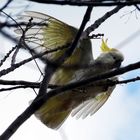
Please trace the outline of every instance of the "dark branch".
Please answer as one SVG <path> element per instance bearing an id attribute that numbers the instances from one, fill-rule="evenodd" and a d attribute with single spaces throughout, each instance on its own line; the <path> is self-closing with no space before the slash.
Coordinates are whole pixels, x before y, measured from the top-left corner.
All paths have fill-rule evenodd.
<path id="1" fill-rule="evenodd" d="M 0 68 L 6 60 L 10 55 L 16 48 L 17 46 L 13 47 L 12 47 L 11 51 L 10 49 L 9 51 L 4 57 L 1 61 L 0 59 Z"/>
<path id="2" fill-rule="evenodd" d="M 90 0 L 92 1 L 82 1 L 84 0 L 79 1 L 75 0 L 75 1 L 70 0 L 72 1 L 62 0 L 64 1 L 52 0 L 28 0 L 31 1 L 41 3 L 47 4 L 51 4 L 64 5 L 80 6 L 95 6 L 93 7 L 100 6 L 119 6 L 117 5 L 124 6 L 131 6 L 136 4 L 140 4 L 140 1 L 138 0 L 134 0 L 128 1 L 130 0 L 120 1 L 111 1 L 107 0 L 109 1 L 104 0 L 100 1 L 101 0 L 97 1 L 98 0 L 94 1 Z"/>
<path id="3" fill-rule="evenodd" d="M 15 86 L 13 87 L 6 88 L 2 88 L 1 87 L 0 92 L 7 91 L 11 91 L 12 90 L 24 88 L 24 89 L 27 88 L 39 88 L 35 86 L 30 87 L 28 86 Z"/>
<path id="4" fill-rule="evenodd" d="M 138 11 L 140 11 L 140 7 L 136 4 L 135 6 Z"/>
<path id="5" fill-rule="evenodd" d="M 8 5 L 14 0 L 8 0 L 2 8 L 0 8 L 0 12 L 1 11 L 8 7 Z"/>
<path id="6" fill-rule="evenodd" d="M 39 89 L 40 83 L 41 82 L 33 82 L 25 81 L 11 80 L 0 80 L 0 85 L 14 85 L 12 86 L 17 85 L 25 86 L 32 87 L 33 86 L 34 87 L 38 87 Z"/>
<path id="7" fill-rule="evenodd" d="M 119 81 L 117 81 L 113 84 L 127 84 L 133 82 L 140 81 L 140 77 L 138 75 L 138 77 L 125 80 Z"/>
<path id="8" fill-rule="evenodd" d="M 1 87 L 0 92 L 13 90 L 23 88 L 31 88 L 35 89 L 33 88 L 38 88 L 40 87 L 40 83 L 35 82 L 21 81 L 14 81 L 0 80 L 0 84 L 3 85 L 18 85 L 20 86 L 16 86 L 7 88 L 2 88 Z M 112 86 L 120 84 L 127 84 L 133 82 L 140 81 L 140 77 L 138 76 L 139 77 L 123 80 L 119 81 L 121 80 L 115 80 L 107 79 L 104 83 L 100 83 L 96 84 L 97 83 L 92 84 L 92 86 L 103 86 L 104 84 L 108 86 Z M 48 88 L 55 89 L 59 87 L 61 87 L 65 88 L 65 86 L 69 86 L 67 85 L 62 86 L 56 85 L 48 85 Z M 79 82 L 79 81 L 73 83 L 77 84 L 75 85 L 79 84 Z M 69 84 L 69 85 L 71 88 L 71 84 Z M 80 82 L 81 82 L 85 81 L 83 80 L 81 81 Z M 70 91 L 70 87 L 69 89 Z"/>
<path id="9" fill-rule="evenodd" d="M 11 23 L 7 21 L 5 22 L 0 23 L 0 28 L 7 27 L 9 28 L 14 27 L 14 28 L 16 27 L 23 26 L 21 27 L 27 26 L 27 23 L 25 22 L 18 22 L 18 24 L 16 23 Z M 32 26 L 38 26 L 39 27 L 46 26 L 46 23 L 42 23 L 32 22 Z"/>
<path id="10" fill-rule="evenodd" d="M 106 20 L 116 13 L 125 6 L 118 6 L 116 7 L 103 15 L 102 17 L 98 19 L 90 26 L 85 30 L 82 36 L 83 38 L 87 38 L 91 32 L 92 32 L 96 29 Z"/>

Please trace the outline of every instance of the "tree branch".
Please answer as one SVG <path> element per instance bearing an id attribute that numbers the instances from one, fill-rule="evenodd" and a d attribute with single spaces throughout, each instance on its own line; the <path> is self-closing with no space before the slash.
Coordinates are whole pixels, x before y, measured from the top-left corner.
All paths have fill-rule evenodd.
<path id="1" fill-rule="evenodd" d="M 118 6 L 106 13 L 100 18 L 98 19 L 90 26 L 85 30 L 82 36 L 83 38 L 87 38 L 91 32 L 92 32 L 96 29 L 106 20 L 116 13 L 125 6 L 120 5 L 122 6 Z"/>
<path id="2" fill-rule="evenodd" d="M 103 0 L 99 1 L 101 0 L 96 1 L 98 0 L 94 1 L 93 0 L 89 1 L 82 1 L 84 0 L 79 1 L 75 0 L 76 1 L 70 0 L 69 1 L 65 0 L 60 1 L 58 0 L 28 0 L 30 1 L 46 4 L 51 4 L 64 5 L 79 6 L 95 6 L 93 7 L 102 6 L 119 6 L 117 5 L 124 6 L 131 6 L 136 4 L 140 4 L 140 0 L 133 0 L 129 1 L 131 0 L 119 1 L 113 1 L 107 0 L 109 1 Z"/>
<path id="3" fill-rule="evenodd" d="M 7 0 L 7 1 L 3 7 L 1 9 L 0 7 L 0 11 L 1 11 L 8 7 L 8 5 L 14 0 Z"/>
<path id="4" fill-rule="evenodd" d="M 28 88 L 40 88 L 37 86 L 15 86 L 13 87 L 6 88 L 2 88 L 1 87 L 0 92 L 9 91 L 17 89 L 25 88 L 23 89 Z"/>
<path id="5" fill-rule="evenodd" d="M 17 85 L 24 86 L 33 87 L 31 86 L 38 87 L 39 89 L 40 83 L 41 82 L 35 82 L 23 81 L 19 80 L 21 81 L 15 80 L 0 80 L 0 85 L 13 85 L 11 86 Z"/>
<path id="6" fill-rule="evenodd" d="M 3 86 L 5 82 L 7 85 L 20 85 L 18 86 L 11 87 L 7 88 L 2 88 L 1 87 L 0 92 L 13 90 L 23 88 L 38 88 L 40 87 L 40 83 L 32 82 L 24 81 L 13 81 L 15 84 L 10 83 L 13 82 L 11 81 L 6 81 L 8 80 L 2 80 L 1 82 L 0 80 L 0 84 L 2 83 Z M 92 86 L 104 86 L 102 85 L 112 86 L 120 84 L 127 84 L 133 82 L 140 81 L 140 77 L 138 76 L 134 78 L 133 78 L 120 81 L 121 80 L 114 80 L 108 79 L 104 82 L 106 83 L 101 83 L 95 84 L 97 83 L 92 84 Z M 61 86 L 57 85 L 56 85 L 48 85 L 48 88 L 55 89 L 59 87 L 61 87 L 66 88 L 64 87 L 68 85 Z M 76 84 L 80 83 L 79 82 L 78 80 L 77 82 L 73 82 Z M 71 82 L 69 85 L 71 86 Z M 83 79 L 82 82 L 84 81 Z"/>

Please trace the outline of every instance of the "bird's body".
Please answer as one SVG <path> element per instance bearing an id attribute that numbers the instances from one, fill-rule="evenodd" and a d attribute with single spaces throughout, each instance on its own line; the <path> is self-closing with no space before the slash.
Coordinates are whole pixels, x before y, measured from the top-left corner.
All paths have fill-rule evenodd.
<path id="1" fill-rule="evenodd" d="M 105 103 L 112 92 L 114 90 L 115 86 L 109 86 L 106 84 L 106 80 L 102 80 L 100 81 L 91 83 L 75 89 L 67 91 L 53 97 L 49 100 L 36 112 L 36 116 L 45 124 L 49 127 L 55 129 L 59 128 L 63 123 L 70 113 L 72 113 L 72 116 L 77 116 L 77 118 L 81 118 L 80 117 L 84 118 L 89 115 L 92 115 Z M 104 53 L 99 56 L 93 63 L 91 68 L 84 70 L 79 70 L 75 76 L 78 77 L 69 82 L 74 82 L 87 79 L 88 78 L 99 75 L 114 69 L 118 68 L 123 59 L 122 60 L 122 55 L 118 60 L 114 60 L 113 56 L 117 57 L 118 53 L 117 51 L 115 55 L 109 52 L 110 53 Z M 107 58 L 105 57 L 110 57 L 109 61 L 103 61 Z M 113 80 L 118 80 L 116 79 L 118 78 L 114 77 L 109 79 Z"/>
<path id="2" fill-rule="evenodd" d="M 111 87 L 105 84 L 105 79 L 97 82 L 91 83 L 75 89 L 64 92 L 51 98 L 45 103 L 41 106 L 39 110 L 36 111 L 35 115 L 46 125 L 51 128 L 56 129 L 60 127 L 69 115 L 71 112 L 73 117 L 77 115 L 77 118 L 81 117 L 85 118 L 88 114 L 93 115 L 106 101 L 112 92 L 115 86 Z M 80 41 L 80 42 L 70 57 L 62 64 L 53 75 L 49 83 L 55 85 L 60 85 L 62 86 L 74 82 L 86 79 L 120 67 L 121 63 L 123 60 L 123 55 L 117 50 L 108 48 L 107 44 L 103 40 L 101 48 L 103 52 L 97 59 L 93 59 L 91 43 L 89 39 L 85 39 Z M 45 23 L 47 25 L 37 27 L 32 25 L 26 33 L 25 38 L 28 44 L 31 42 L 38 45 L 40 50 L 50 50 L 56 48 L 65 46 L 69 47 L 75 37 L 78 30 L 75 28 L 50 16 L 41 13 L 28 11 L 26 15 L 20 17 L 20 19 L 27 22 L 32 17 L 35 22 L 41 23 Z M 51 53 L 46 55 L 45 58 L 51 61 L 54 61 L 62 55 L 63 55 L 67 48 Z M 80 66 L 89 65 L 92 64 L 92 67 L 88 68 L 80 69 L 74 69 L 74 65 Z M 16 32 L 18 33 L 22 33 L 20 29 L 17 29 Z M 110 79 L 116 79 L 114 76 Z"/>

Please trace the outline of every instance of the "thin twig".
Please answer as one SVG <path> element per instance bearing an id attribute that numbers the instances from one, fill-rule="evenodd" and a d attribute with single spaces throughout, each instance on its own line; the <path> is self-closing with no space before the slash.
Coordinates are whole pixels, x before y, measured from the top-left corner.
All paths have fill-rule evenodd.
<path id="1" fill-rule="evenodd" d="M 33 82 L 18 80 L 0 80 L 0 85 L 4 85 L 4 86 L 8 85 L 15 86 L 24 86 L 28 88 L 39 88 L 40 87 L 40 83 L 42 82 Z M 48 88 L 53 89 L 57 87 L 59 87 L 59 85 L 54 85 L 50 84 L 49 83 Z"/>
<path id="2" fill-rule="evenodd" d="M 136 7 L 139 12 L 140 10 L 140 8 L 136 3 L 135 7 Z"/>
<path id="3" fill-rule="evenodd" d="M 8 0 L 5 4 L 0 10 L 1 11 L 8 7 L 8 5 L 14 0 Z"/>
<path id="4" fill-rule="evenodd" d="M 14 64 L 10 67 L 2 70 L 0 72 L 0 77 L 1 77 L 13 71 L 18 68 L 31 61 L 37 58 L 43 57 L 42 56 L 47 54 L 50 53 L 57 51 L 61 49 L 63 49 L 67 46 L 62 46 L 64 47 L 59 47 L 48 51 L 42 52 L 44 53 L 37 54 L 33 56 L 18 63 Z"/>
<path id="5" fill-rule="evenodd" d="M 103 15 L 102 17 L 98 19 L 90 26 L 85 30 L 82 36 L 83 38 L 87 38 L 91 32 L 92 32 L 96 29 L 105 21 L 120 10 L 121 9 L 125 6 L 118 6 L 116 7 Z"/>
<path id="6" fill-rule="evenodd" d="M 21 27 L 27 26 L 27 22 L 23 22 L 13 23 L 7 21 L 5 22 L 0 23 L 0 28 L 6 27 L 10 28 L 14 27 L 15 28 L 19 27 L 23 26 Z M 32 26 L 38 26 L 39 27 L 46 26 L 46 23 L 42 23 L 32 22 Z M 10 15 L 9 17 L 11 17 Z M 8 15 L 8 14 L 7 13 L 7 15 Z M 12 20 L 13 20 L 13 19 L 12 18 Z M 15 22 L 15 21 L 14 20 L 14 22 Z M 21 29 L 21 28 L 20 27 L 20 29 Z M 22 30 L 23 30 L 23 29 L 22 28 Z"/>
<path id="7" fill-rule="evenodd" d="M 23 89 L 28 88 L 39 88 L 35 86 L 30 87 L 32 86 L 28 87 L 30 86 L 15 86 L 13 87 L 6 88 L 2 88 L 1 87 L 0 92 L 9 91 L 17 89 L 25 88 Z"/>
<path id="8" fill-rule="evenodd" d="M 0 59 L 0 68 L 6 60 L 10 55 L 17 47 L 18 46 L 14 46 L 14 48 L 13 46 L 11 50 L 9 50 L 9 51 L 4 57 L 1 61 Z"/>
<path id="9" fill-rule="evenodd" d="M 0 80 L 0 85 L 13 85 L 11 86 L 17 85 L 26 86 L 33 87 L 31 86 L 39 87 L 40 86 L 40 82 L 33 82 L 18 80 Z"/>
<path id="10" fill-rule="evenodd" d="M 22 27 L 20 25 L 15 19 L 5 12 L 1 10 L 2 13 L 4 14 L 13 21 L 16 25 L 16 27 L 18 27 L 23 31 Z M 0 26 L 1 28 L 5 26 L 2 25 L 6 23 L 5 21 L 5 23 L 1 23 Z"/>

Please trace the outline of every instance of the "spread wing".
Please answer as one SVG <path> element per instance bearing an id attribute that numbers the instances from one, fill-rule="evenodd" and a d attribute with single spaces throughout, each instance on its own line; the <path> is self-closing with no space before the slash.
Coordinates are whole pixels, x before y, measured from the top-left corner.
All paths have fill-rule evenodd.
<path id="1" fill-rule="evenodd" d="M 14 31 L 18 34 L 22 35 L 24 30 L 26 30 L 25 35 L 25 40 L 29 45 L 29 43 L 34 46 L 34 48 L 43 50 L 44 47 L 45 51 L 46 49 L 51 50 L 49 49 L 54 49 L 59 47 L 66 46 L 71 43 L 75 36 L 77 32 L 77 29 L 59 20 L 48 15 L 43 14 L 38 12 L 28 11 L 24 12 L 27 14 L 23 15 L 22 15 L 18 17 L 18 21 L 21 22 L 27 23 L 27 26 L 22 26 L 22 30 L 21 28 L 19 28 Z M 61 54 L 60 52 L 57 54 L 53 55 L 53 57 L 57 57 L 63 54 L 63 50 Z M 42 47 L 40 47 L 41 45 Z"/>
<path id="2" fill-rule="evenodd" d="M 71 114 L 72 116 L 76 116 L 77 119 L 82 118 L 84 119 L 85 118 L 89 115 L 92 115 L 98 111 L 104 104 L 108 99 L 115 87 L 114 85 L 114 87 L 110 87 L 107 91 L 108 92 L 104 92 L 99 94 L 94 98 L 87 100 L 74 109 Z"/>

